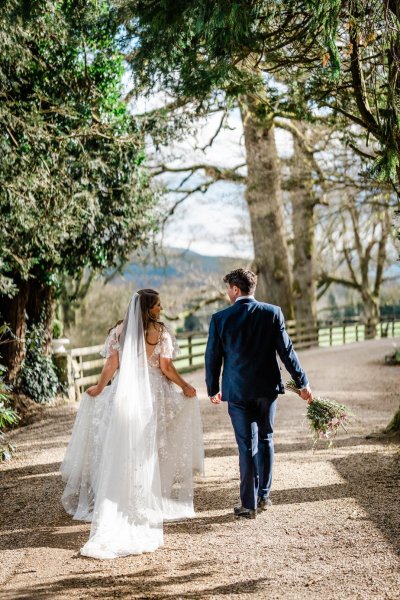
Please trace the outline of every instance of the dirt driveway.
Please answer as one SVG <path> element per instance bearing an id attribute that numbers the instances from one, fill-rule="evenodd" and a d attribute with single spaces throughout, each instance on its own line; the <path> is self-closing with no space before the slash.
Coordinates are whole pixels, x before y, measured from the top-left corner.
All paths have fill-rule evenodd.
<path id="1" fill-rule="evenodd" d="M 385 426 L 400 402 L 400 368 L 383 366 L 383 356 L 392 349 L 392 340 L 384 339 L 328 349 L 315 349 L 299 353 L 315 392 L 345 402 L 358 417 L 348 434 L 340 435 L 333 450 L 312 451 L 310 436 L 304 420 L 305 403 L 289 393 L 280 398 L 276 422 L 276 457 L 271 509 L 251 521 L 237 522 L 231 511 L 238 498 L 238 458 L 225 404 L 214 408 L 206 399 L 202 371 L 192 374 L 189 380 L 198 387 L 203 412 L 206 454 L 206 477 L 197 480 L 195 498 L 197 516 L 194 520 L 165 525 L 165 546 L 154 553 L 106 561 L 82 558 L 77 552 L 87 539 L 89 526 L 72 521 L 63 511 L 60 502 L 62 484 L 58 470 L 73 422 L 76 406 L 67 405 L 47 410 L 43 421 L 17 431 L 13 436 L 19 451 L 11 462 L 0 466 L 0 599 L 135 598 L 214 599 L 231 598 L 349 600 L 396 599 L 400 597 L 400 564 L 399 447 L 393 442 L 365 438 L 366 434 Z"/>

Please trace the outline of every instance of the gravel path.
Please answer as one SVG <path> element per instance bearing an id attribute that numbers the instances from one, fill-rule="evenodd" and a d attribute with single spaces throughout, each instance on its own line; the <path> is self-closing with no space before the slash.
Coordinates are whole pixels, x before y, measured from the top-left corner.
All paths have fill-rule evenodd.
<path id="1" fill-rule="evenodd" d="M 230 598 L 355 600 L 398 599 L 400 595 L 399 556 L 399 451 L 394 442 L 365 438 L 366 434 L 385 426 L 399 404 L 399 368 L 383 366 L 383 356 L 392 350 L 392 340 L 384 339 L 340 347 L 299 352 L 315 393 L 343 401 L 352 408 L 358 418 L 348 434 L 340 435 L 333 450 L 312 451 L 310 436 L 304 421 L 305 403 L 289 393 L 280 398 L 276 421 L 276 457 L 271 509 L 261 514 L 253 521 L 236 521 L 231 513 L 238 496 L 238 459 L 226 406 L 211 407 L 206 398 L 202 371 L 187 377 L 198 389 L 203 411 L 206 458 L 206 477 L 196 481 L 195 500 L 197 517 L 190 521 L 167 524 L 165 528 L 165 546 L 154 553 L 106 561 L 98 561 L 81 557 L 78 551 L 88 537 L 89 526 L 72 521 L 63 511 L 60 502 L 62 484 L 58 470 L 73 422 L 76 406 L 65 405 L 47 410 L 43 421 L 16 431 L 13 436 L 19 450 L 11 462 L 0 466 L 0 560 L 0 599 L 134 598 L 213 599 Z"/>

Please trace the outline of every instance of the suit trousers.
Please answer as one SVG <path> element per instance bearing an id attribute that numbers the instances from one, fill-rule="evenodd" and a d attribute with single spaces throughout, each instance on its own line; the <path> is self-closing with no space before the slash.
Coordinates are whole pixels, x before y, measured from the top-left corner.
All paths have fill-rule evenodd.
<path id="1" fill-rule="evenodd" d="M 242 506 L 248 509 L 255 509 L 257 505 L 257 498 L 266 499 L 269 495 L 272 482 L 272 470 L 274 457 L 273 434 L 274 421 L 277 404 L 277 396 L 270 398 L 259 398 L 243 401 L 228 401 L 228 409 L 235 435 L 239 451 L 240 485 L 240 496 Z"/>

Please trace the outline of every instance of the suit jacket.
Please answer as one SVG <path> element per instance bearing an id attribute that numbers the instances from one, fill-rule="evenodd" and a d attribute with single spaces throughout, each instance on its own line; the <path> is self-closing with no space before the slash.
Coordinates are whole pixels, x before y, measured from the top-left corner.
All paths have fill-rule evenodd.
<path id="1" fill-rule="evenodd" d="M 302 388 L 308 384 L 308 380 L 301 366 L 289 336 L 286 332 L 284 318 L 280 307 L 260 302 L 249 298 L 245 298 L 212 316 L 205 358 L 207 391 L 209 396 L 215 396 L 220 390 L 220 373 L 223 364 L 222 387 L 222 399 L 228 401 L 243 401 L 264 397 L 272 397 L 285 392 L 277 357 L 277 353 L 298 386 Z"/>

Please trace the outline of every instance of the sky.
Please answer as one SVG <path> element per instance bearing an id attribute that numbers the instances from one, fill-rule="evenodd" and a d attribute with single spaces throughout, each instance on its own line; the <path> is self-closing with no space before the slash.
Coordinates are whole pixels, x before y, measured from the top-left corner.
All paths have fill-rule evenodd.
<path id="1" fill-rule="evenodd" d="M 248 212 L 244 194 L 244 186 L 227 182 L 217 182 L 204 193 L 197 192 L 186 199 L 168 221 L 165 228 L 163 242 L 165 246 L 187 248 L 198 253 L 213 256 L 226 256 L 246 258 L 250 259 L 254 257 Z M 228 119 L 228 127 L 222 129 L 212 145 L 204 151 L 200 149 L 209 142 L 218 127 L 222 113 L 214 113 L 207 118 L 199 120 L 195 133 L 189 135 L 184 141 L 156 150 L 149 143 L 148 150 L 151 164 L 165 163 L 170 167 L 186 167 L 200 162 L 224 168 L 230 168 L 245 163 L 245 154 L 242 125 L 239 110 L 235 109 L 230 112 Z M 130 106 L 132 113 L 142 113 L 163 105 L 164 100 L 161 96 L 148 99 L 140 99 Z M 282 157 L 292 154 L 292 142 L 290 134 L 282 130 L 276 130 L 277 150 Z M 160 183 L 175 189 L 187 173 L 180 173 L 157 178 Z M 185 189 L 195 187 L 205 180 L 197 173 L 184 185 Z M 167 206 L 171 206 L 181 195 L 169 194 L 166 200 Z M 246 174 L 245 166 L 240 172 Z"/>
<path id="2" fill-rule="evenodd" d="M 243 185 L 220 181 L 211 186 L 205 193 L 197 192 L 188 197 L 176 210 L 173 216 L 168 219 L 163 236 L 163 246 L 187 249 L 207 256 L 227 256 L 252 260 L 254 255 L 248 210 L 244 195 L 245 189 Z M 233 109 L 229 114 L 226 127 L 220 131 L 213 143 L 203 151 L 201 148 L 208 144 L 218 128 L 222 113 L 215 113 L 198 121 L 195 129 L 184 140 L 156 150 L 149 139 L 147 151 L 149 163 L 153 165 L 161 164 L 181 168 L 200 163 L 225 168 L 230 168 L 245 164 L 245 153 L 242 124 L 239 109 Z M 170 99 L 158 94 L 148 98 L 142 97 L 130 104 L 131 113 L 143 113 L 165 105 Z M 293 140 L 289 133 L 276 127 L 275 134 L 278 153 L 281 158 L 290 158 L 293 153 Z M 169 188 L 177 188 L 187 173 L 163 175 L 154 179 L 162 186 Z M 161 209 L 165 214 L 181 195 L 177 194 L 163 195 Z M 198 186 L 204 179 L 198 171 L 184 185 L 184 189 Z M 398 275 L 400 267 L 396 258 L 392 262 L 393 271 L 387 273 L 392 277 Z M 132 88 L 132 84 L 127 73 L 126 78 L 126 91 Z M 239 172 L 245 176 L 247 167 L 243 166 Z"/>

